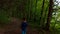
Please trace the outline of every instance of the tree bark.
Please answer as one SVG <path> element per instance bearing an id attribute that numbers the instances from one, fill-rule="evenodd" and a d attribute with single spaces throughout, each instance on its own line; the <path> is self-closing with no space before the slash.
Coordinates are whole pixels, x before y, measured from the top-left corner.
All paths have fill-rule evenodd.
<path id="1" fill-rule="evenodd" d="M 49 5 L 49 10 L 47 19 L 46 28 L 46 34 L 49 34 L 49 30 L 50 24 L 51 19 L 53 10 L 53 0 L 48 1 L 50 2 Z"/>

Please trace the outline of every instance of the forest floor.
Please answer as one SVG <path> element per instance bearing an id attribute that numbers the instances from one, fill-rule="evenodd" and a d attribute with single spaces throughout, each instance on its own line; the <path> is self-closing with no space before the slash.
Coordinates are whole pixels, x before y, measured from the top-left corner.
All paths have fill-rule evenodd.
<path id="1" fill-rule="evenodd" d="M 21 20 L 17 18 L 11 18 L 11 23 L 6 25 L 5 24 L 3 28 L 0 28 L 0 34 L 21 34 L 21 27 L 20 29 Z M 32 29 L 31 26 L 28 26 L 27 29 L 27 34 L 39 34 L 38 30 L 36 28 Z"/>

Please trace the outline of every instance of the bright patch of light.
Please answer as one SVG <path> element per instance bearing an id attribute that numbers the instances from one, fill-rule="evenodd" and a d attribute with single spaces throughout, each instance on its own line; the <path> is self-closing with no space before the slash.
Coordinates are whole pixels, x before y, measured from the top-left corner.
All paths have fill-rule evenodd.
<path id="1" fill-rule="evenodd" d="M 56 20 L 59 21 L 60 21 L 60 17 L 59 19 Z"/>
<path id="2" fill-rule="evenodd" d="M 60 0 L 55 0 L 58 1 L 59 5 L 57 6 L 60 6 Z"/>
<path id="3" fill-rule="evenodd" d="M 54 2 L 55 5 L 58 5 L 56 4 L 58 3 Z"/>
<path id="4" fill-rule="evenodd" d="M 60 2 L 59 5 L 57 6 L 60 6 Z"/>
<path id="5" fill-rule="evenodd" d="M 60 0 L 55 0 L 59 2 L 60 2 Z"/>

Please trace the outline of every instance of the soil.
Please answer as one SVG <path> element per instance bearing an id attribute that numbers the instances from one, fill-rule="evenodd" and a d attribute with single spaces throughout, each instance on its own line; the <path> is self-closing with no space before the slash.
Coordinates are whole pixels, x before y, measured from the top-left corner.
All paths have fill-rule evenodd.
<path id="1" fill-rule="evenodd" d="M 2 28 L 0 28 L 0 34 L 21 34 L 21 27 L 20 29 L 21 20 L 17 18 L 12 17 L 11 19 L 11 23 L 6 25 Z M 27 30 L 27 34 L 39 34 L 39 33 L 36 28 L 32 29 L 28 24 Z"/>

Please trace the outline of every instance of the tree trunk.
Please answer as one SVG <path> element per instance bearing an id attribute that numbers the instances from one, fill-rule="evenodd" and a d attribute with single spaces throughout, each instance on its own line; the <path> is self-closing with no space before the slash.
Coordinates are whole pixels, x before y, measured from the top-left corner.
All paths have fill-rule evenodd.
<path id="1" fill-rule="evenodd" d="M 50 2 L 49 5 L 49 10 L 47 19 L 46 28 L 46 34 L 49 34 L 49 30 L 51 18 L 52 16 L 52 14 L 53 10 L 52 12 L 53 8 L 53 0 L 48 1 Z"/>
<path id="2" fill-rule="evenodd" d="M 43 0 L 41 12 L 40 23 L 41 24 L 43 25 L 41 25 L 43 29 L 44 22 L 43 24 L 43 19 L 44 15 L 43 17 L 44 13 L 44 6 L 45 2 L 44 4 L 45 0 Z"/>

